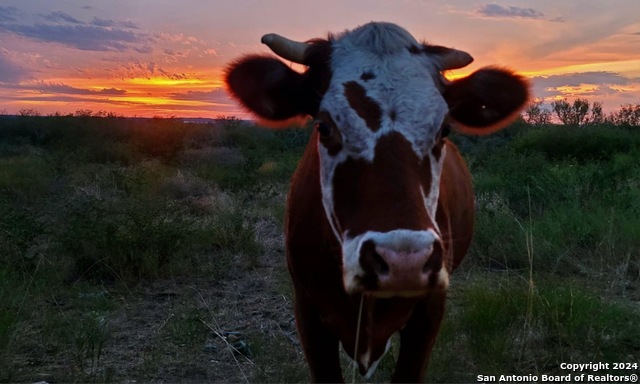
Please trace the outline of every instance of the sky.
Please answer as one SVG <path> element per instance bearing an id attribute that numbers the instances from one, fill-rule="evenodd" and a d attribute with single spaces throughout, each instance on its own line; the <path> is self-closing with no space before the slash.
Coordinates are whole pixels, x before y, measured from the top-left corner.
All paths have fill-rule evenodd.
<path id="1" fill-rule="evenodd" d="M 261 35 L 274 32 L 301 41 L 347 30 L 371 21 L 393 22 L 407 29 L 416 39 L 467 51 L 476 59 L 471 65 L 447 75 L 453 77 L 464 76 L 484 66 L 496 65 L 512 69 L 531 79 L 534 96 L 545 100 L 583 98 L 603 103 L 605 113 L 615 110 L 624 104 L 640 102 L 640 1 L 636 0 L 509 0 L 492 2 L 464 0 L 456 1 L 424 0 L 350 0 L 297 1 L 271 0 L 77 0 L 0 0 L 0 113 L 14 114 L 31 108 L 43 115 L 74 113 L 79 110 L 104 111 L 126 116 L 203 117 L 235 116 L 241 118 L 250 117 L 226 92 L 222 78 L 225 66 L 245 53 L 270 53 L 260 42 Z"/>

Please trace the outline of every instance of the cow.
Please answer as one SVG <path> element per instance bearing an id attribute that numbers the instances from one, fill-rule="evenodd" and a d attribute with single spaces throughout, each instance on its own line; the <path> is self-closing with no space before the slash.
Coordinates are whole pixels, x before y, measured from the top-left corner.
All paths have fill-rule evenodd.
<path id="1" fill-rule="evenodd" d="M 338 348 L 340 344 L 367 379 L 390 346 L 390 337 L 399 331 L 400 345 L 392 382 L 423 382 L 430 355 L 443 317 L 450 273 L 460 264 L 471 243 L 474 223 L 474 196 L 469 169 L 455 145 L 446 137 L 451 128 L 466 134 L 489 134 L 506 126 L 518 117 L 530 94 L 526 79 L 500 67 L 484 67 L 465 77 L 448 81 L 442 72 L 467 66 L 474 60 L 467 52 L 416 41 L 406 30 L 392 23 L 372 22 L 327 38 L 298 42 L 276 34 L 266 34 L 261 40 L 280 58 L 303 65 L 298 72 L 275 56 L 255 54 L 243 56 L 229 65 L 224 78 L 232 96 L 263 121 L 280 122 L 303 117 L 313 117 L 315 127 L 292 179 L 286 207 L 285 230 L 287 264 L 294 290 L 294 312 L 299 336 L 313 382 L 343 382 Z"/>

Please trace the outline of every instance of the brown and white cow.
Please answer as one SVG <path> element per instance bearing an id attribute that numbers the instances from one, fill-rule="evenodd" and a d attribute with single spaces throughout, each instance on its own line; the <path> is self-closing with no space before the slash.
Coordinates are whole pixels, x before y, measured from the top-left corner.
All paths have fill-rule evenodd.
<path id="1" fill-rule="evenodd" d="M 358 366 L 361 374 L 369 377 L 389 346 L 390 337 L 399 330 L 401 343 L 393 381 L 422 382 L 443 314 L 450 273 L 460 264 L 471 242 L 474 219 L 474 198 L 469 171 L 454 144 L 446 138 L 450 125 L 465 133 L 483 134 L 495 131 L 512 122 L 528 99 L 528 84 L 520 77 L 500 68 L 483 68 L 460 80 L 446 81 L 441 72 L 468 65 L 474 59 L 462 51 L 417 42 L 405 29 L 391 23 L 370 23 L 343 33 L 301 44 L 271 33 L 261 40 L 284 59 L 305 65 L 307 70 L 300 74 L 275 57 L 249 54 L 229 66 L 225 79 L 230 91 L 244 106 L 261 118 L 276 121 L 310 115 L 317 121 L 315 130 L 292 179 L 286 214 L 286 242 L 288 266 L 295 291 L 294 307 L 298 331 L 313 381 L 343 382 L 339 358 L 339 343 Z"/>

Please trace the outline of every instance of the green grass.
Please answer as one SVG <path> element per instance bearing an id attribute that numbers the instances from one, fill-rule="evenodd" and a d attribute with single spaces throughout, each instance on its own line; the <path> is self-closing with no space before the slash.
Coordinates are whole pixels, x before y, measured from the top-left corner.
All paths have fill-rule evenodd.
<path id="1" fill-rule="evenodd" d="M 446 318 L 435 348 L 429 374 L 430 381 L 468 382 L 473 380 L 477 374 L 513 373 L 540 374 L 563 374 L 559 367 L 559 362 L 594 361 L 605 362 L 636 361 L 638 354 L 638 339 L 640 332 L 636 325 L 640 318 L 640 314 L 633 304 L 619 300 L 604 299 L 597 290 L 583 286 L 584 282 L 561 281 L 544 279 L 537 282 L 535 289 L 531 290 L 526 282 L 516 278 L 485 276 L 456 287 L 451 297 L 450 310 Z"/>
<path id="2" fill-rule="evenodd" d="M 293 327 L 291 303 L 292 294 L 281 245 L 277 245 L 282 227 L 287 184 L 310 135 L 309 129 L 267 131 L 232 119 L 220 125 L 188 125 L 177 120 L 28 116 L 15 119 L 0 118 L 0 381 L 110 381 L 135 380 L 297 382 L 309 380 Z M 531 128 L 521 124 L 488 138 L 453 136 L 467 158 L 472 171 L 477 198 L 476 231 L 472 249 L 453 280 L 447 314 L 429 368 L 429 381 L 471 382 L 481 373 L 560 374 L 559 362 L 635 362 L 639 361 L 640 241 L 640 131 L 609 126 L 581 128 L 547 127 Z M 221 337 L 226 331 L 239 332 L 251 355 L 247 358 L 237 356 Z M 397 341 L 372 380 L 389 380 L 398 348 Z M 138 344 L 123 347 L 128 324 L 144 324 Z M 113 361 L 114 349 L 134 349 L 120 361 Z M 140 364 L 124 372 L 123 364 L 133 361 L 139 354 Z M 345 378 L 352 375 L 344 360 Z"/>
<path id="3" fill-rule="evenodd" d="M 12 195 L 16 198 L 21 199 L 27 199 L 40 194 L 45 193 L 55 176 L 54 171 L 45 157 L 36 155 L 18 155 L 14 156 L 0 157 L 0 190 L 3 194 Z"/>
<path id="4" fill-rule="evenodd" d="M 476 254 L 488 266 L 521 269 L 528 265 L 526 243 L 522 234 L 525 225 L 530 225 L 535 247 L 537 269 L 556 272 L 567 271 L 593 277 L 601 277 L 624 265 L 636 270 L 640 256 L 640 196 L 637 192 L 640 179 L 640 168 L 634 158 L 640 158 L 640 141 L 629 131 L 605 127 L 583 130 L 559 128 L 526 132 L 514 139 L 512 147 L 499 149 L 481 164 L 472 169 L 478 201 L 477 230 L 472 254 Z M 588 151 L 578 151 L 583 146 L 587 147 L 595 141 L 609 146 L 610 153 L 605 156 L 596 151 L 590 160 L 586 158 Z M 547 144 L 567 143 L 574 146 L 563 155 L 558 148 L 549 153 Z M 616 133 L 624 132 L 623 137 L 631 136 L 618 150 L 609 128 Z M 574 156 L 580 152 L 580 159 Z"/>
<path id="5" fill-rule="evenodd" d="M 254 333 L 248 339 L 248 343 L 251 347 L 252 356 L 255 356 L 254 361 L 259 368 L 254 378 L 255 382 L 269 383 L 296 382 L 307 382 L 309 377 L 304 363 L 301 351 L 293 348 L 291 341 L 283 334 L 272 336 L 259 333 Z"/>
<path id="6" fill-rule="evenodd" d="M 209 330 L 204 322 L 206 315 L 203 311 L 196 308 L 187 308 L 177 310 L 177 315 L 171 318 L 168 322 L 167 327 L 172 339 L 180 345 L 194 346 L 198 347 L 204 343 L 206 339 Z"/>

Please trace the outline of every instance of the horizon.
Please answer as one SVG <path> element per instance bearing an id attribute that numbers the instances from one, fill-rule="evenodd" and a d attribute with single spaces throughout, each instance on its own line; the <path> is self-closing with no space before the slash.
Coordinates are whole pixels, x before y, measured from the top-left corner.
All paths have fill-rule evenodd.
<path id="1" fill-rule="evenodd" d="M 640 19 L 640 3 L 635 0 L 616 0 L 605 3 L 592 0 L 557 3 L 549 0 L 538 1 L 534 8 L 522 0 L 496 2 L 460 1 L 454 6 L 442 1 L 405 0 L 398 2 L 388 0 L 336 2 L 317 4 L 295 3 L 279 0 L 267 3 L 219 0 L 207 5 L 194 1 L 114 0 L 107 5 L 96 0 L 42 3 L 34 0 L 4 0 L 0 6 L 0 112 L 10 114 L 30 109 L 43 114 L 72 114 L 79 110 L 103 111 L 127 117 L 217 118 L 224 115 L 253 120 L 226 92 L 222 78 L 226 65 L 244 54 L 271 54 L 259 41 L 263 34 L 275 32 L 296 40 L 307 40 L 350 29 L 372 20 L 393 22 L 408 30 L 416 39 L 465 50 L 476 59 L 466 68 L 448 73 L 453 78 L 465 76 L 481 67 L 495 65 L 512 69 L 531 80 L 533 97 L 543 99 L 547 106 L 551 101 L 566 98 L 570 101 L 579 98 L 602 103 L 606 114 L 619 110 L 621 105 L 640 103 Z M 287 15 L 313 15 L 312 20 Z"/>

